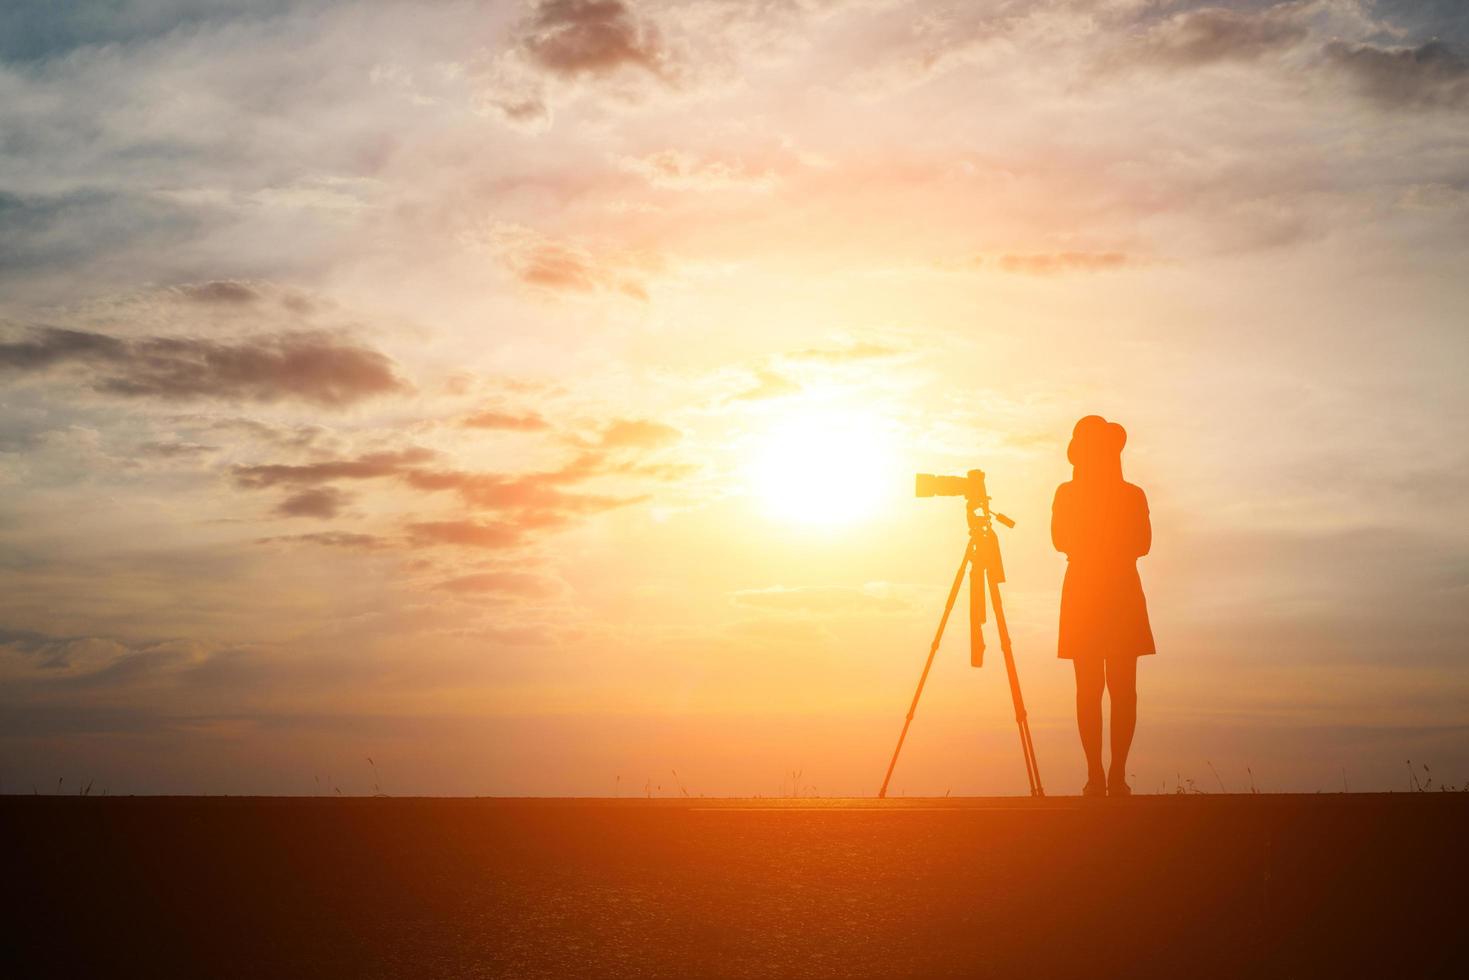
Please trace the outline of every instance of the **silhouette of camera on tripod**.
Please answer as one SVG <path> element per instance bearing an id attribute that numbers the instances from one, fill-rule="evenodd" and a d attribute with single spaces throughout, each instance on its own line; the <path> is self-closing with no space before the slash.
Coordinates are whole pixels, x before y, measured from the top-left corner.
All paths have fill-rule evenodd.
<path id="1" fill-rule="evenodd" d="M 971 469 L 964 477 L 917 473 L 915 481 L 915 496 L 921 498 L 941 496 L 964 497 L 968 535 L 962 560 L 952 586 L 900 736 L 878 796 L 885 799 L 890 780 L 949 617 L 967 572 L 969 576 L 970 649 L 972 667 L 982 667 L 985 645 L 982 628 L 987 620 L 986 593 L 994 610 L 996 626 L 1011 691 L 1031 795 L 1044 796 L 1040 779 L 1007 626 L 999 587 L 1005 580 L 999 541 L 993 523 L 1012 529 L 1016 523 L 1005 515 L 992 511 L 983 470 Z"/>

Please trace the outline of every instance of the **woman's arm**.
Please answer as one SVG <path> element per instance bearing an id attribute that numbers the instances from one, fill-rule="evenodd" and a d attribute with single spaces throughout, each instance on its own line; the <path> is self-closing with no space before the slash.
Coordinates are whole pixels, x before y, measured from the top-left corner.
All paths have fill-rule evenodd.
<path id="1" fill-rule="evenodd" d="M 1057 489 L 1053 502 L 1051 529 L 1051 535 L 1054 548 L 1059 552 L 1069 555 L 1074 544 L 1074 522 L 1070 511 L 1067 484 L 1061 484 Z"/>
<path id="2" fill-rule="evenodd" d="M 1135 557 L 1141 557 L 1146 555 L 1150 552 L 1152 536 L 1149 510 L 1145 494 L 1140 488 L 1136 488 L 1136 512 L 1131 528 L 1132 532 L 1131 549 Z"/>

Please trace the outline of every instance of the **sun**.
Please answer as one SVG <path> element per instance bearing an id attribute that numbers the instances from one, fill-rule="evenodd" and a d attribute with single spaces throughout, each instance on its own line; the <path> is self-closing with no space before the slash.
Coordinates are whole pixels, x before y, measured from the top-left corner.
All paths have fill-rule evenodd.
<path id="1" fill-rule="evenodd" d="M 861 409 L 799 408 L 778 415 L 757 445 L 747 469 L 750 489 L 771 516 L 794 523 L 820 525 L 848 524 L 874 515 L 889 493 L 895 468 L 891 425 L 878 415 Z"/>

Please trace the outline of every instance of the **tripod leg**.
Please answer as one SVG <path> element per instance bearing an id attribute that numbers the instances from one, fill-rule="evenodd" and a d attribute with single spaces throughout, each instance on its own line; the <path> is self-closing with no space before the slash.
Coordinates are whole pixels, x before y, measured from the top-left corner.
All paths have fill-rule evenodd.
<path id="1" fill-rule="evenodd" d="M 878 795 L 879 799 L 885 798 L 888 786 L 927 678 L 942 638 L 945 627 L 954 605 L 971 560 L 972 548 L 970 543 L 966 542 L 964 553 L 949 594 L 924 666 L 911 704 L 902 727 L 898 741 Z"/>
<path id="2" fill-rule="evenodd" d="M 999 583 L 990 578 L 989 589 L 996 625 L 1011 691 L 1031 795 L 1044 796 L 1023 699 L 1000 594 Z M 993 546 L 998 549 L 997 543 Z"/>
<path id="3" fill-rule="evenodd" d="M 982 627 L 986 620 L 985 601 L 985 579 L 983 558 L 979 542 L 971 538 L 971 570 L 969 587 L 970 613 L 970 638 L 971 666 L 978 668 L 982 666 L 985 646 Z"/>

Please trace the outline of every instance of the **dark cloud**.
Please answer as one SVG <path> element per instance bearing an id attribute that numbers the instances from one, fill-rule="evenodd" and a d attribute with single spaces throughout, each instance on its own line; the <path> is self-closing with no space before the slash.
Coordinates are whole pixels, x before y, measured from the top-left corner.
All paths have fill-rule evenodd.
<path id="1" fill-rule="evenodd" d="M 1460 106 L 1469 100 L 1469 67 L 1459 49 L 1434 34 L 1462 37 L 1467 18 L 1460 5 L 1384 4 L 1381 11 L 1394 24 L 1405 19 L 1413 23 L 1413 30 L 1393 32 L 1421 43 L 1397 48 L 1335 40 L 1324 46 L 1327 63 L 1350 76 L 1364 95 L 1388 107 Z M 1109 59 L 1109 64 L 1119 67 L 1141 64 L 1185 68 L 1225 61 L 1247 61 L 1300 45 L 1310 35 L 1309 4 L 1281 3 L 1254 10 L 1208 7 L 1177 14 L 1156 24 Z"/>
<path id="2" fill-rule="evenodd" d="M 351 498 L 349 494 L 330 486 L 305 488 L 294 493 L 282 500 L 274 510 L 277 515 L 289 517 L 306 517 L 328 519 L 336 517 Z"/>
<path id="3" fill-rule="evenodd" d="M 221 280 L 176 287 L 178 294 L 189 300 L 206 304 L 241 305 L 252 303 L 260 298 L 260 294 L 248 284 L 227 280 Z"/>
<path id="4" fill-rule="evenodd" d="M 530 93 L 507 94 L 491 92 L 485 96 L 486 102 L 496 108 L 511 122 L 525 128 L 538 128 L 549 123 L 551 111 L 545 99 L 538 94 Z"/>
<path id="5" fill-rule="evenodd" d="M 381 550 L 390 546 L 389 540 L 376 535 L 350 532 L 324 531 L 292 535 L 274 536 L 257 539 L 257 544 L 291 544 L 300 543 L 355 550 Z"/>
<path id="6" fill-rule="evenodd" d="M 14 405 L 6 405 L 4 411 L 0 411 L 0 453 L 25 452 L 36 449 L 53 432 L 60 428 L 49 412 L 33 411 L 18 411 Z"/>
<path id="7" fill-rule="evenodd" d="M 73 361 L 112 361 L 126 358 L 127 346 L 118 339 L 94 333 L 50 327 L 33 329 L 30 339 L 0 343 L 0 368 L 8 368 L 20 371 L 32 371 L 47 368 L 55 364 Z"/>
<path id="8" fill-rule="evenodd" d="M 266 402 L 290 398 L 325 406 L 345 406 L 375 395 L 407 390 L 407 386 L 393 371 L 392 362 L 379 352 L 341 342 L 324 334 L 307 333 L 283 335 L 232 345 L 197 339 L 154 338 L 136 342 L 125 373 L 102 378 L 96 385 L 101 390 L 124 395 L 177 399 L 217 397 Z"/>
<path id="9" fill-rule="evenodd" d="M 1085 252 L 1070 251 L 1051 253 L 1014 253 L 1002 255 L 997 259 L 997 266 L 1005 272 L 1042 276 L 1076 272 L 1096 271 L 1120 268 L 1130 263 L 1129 256 L 1120 252 Z"/>
<path id="10" fill-rule="evenodd" d="M 207 216 L 202 209 L 191 209 L 153 195 L 84 188 L 59 194 L 17 194 L 0 190 L 0 281 L 28 287 L 40 273 L 64 269 L 73 295 L 81 285 L 92 286 L 98 281 L 114 281 L 140 252 L 171 254 L 204 228 Z M 19 150 L 30 142 L 43 143 L 44 137 L 18 126 L 6 135 L 8 144 Z M 82 272 L 91 277 L 82 283 Z"/>
<path id="11" fill-rule="evenodd" d="M 306 464 L 265 464 L 236 466 L 233 471 L 236 482 L 242 487 L 259 489 L 282 485 L 293 486 L 313 486 L 340 479 L 371 479 L 399 475 L 410 471 L 415 465 L 432 460 L 437 455 L 431 450 L 415 447 L 402 450 L 368 453 L 351 460 L 332 460 Z"/>
<path id="12" fill-rule="evenodd" d="M 1435 39 L 1444 39 L 1457 43 L 1469 42 L 1469 6 L 1461 0 L 1370 0 L 1373 13 L 1396 28 L 1404 31 L 1409 44 L 1416 44 Z"/>
<path id="13" fill-rule="evenodd" d="M 83 46 L 136 44 L 162 37 L 200 31 L 212 23 L 240 19 L 265 19 L 303 5 L 303 0 L 253 0 L 248 6 L 221 0 L 78 0 L 66 3 L 0 4 L 0 60 L 26 62 L 56 58 Z"/>
<path id="14" fill-rule="evenodd" d="M 52 635 L 32 631 L 0 629 L 0 662 L 11 660 L 5 666 L 18 666 L 32 684 L 39 684 L 51 691 L 125 685 L 157 670 L 188 665 L 204 652 L 198 644 L 179 640 L 138 640 L 102 635 Z"/>
<path id="15" fill-rule="evenodd" d="M 195 443 L 177 442 L 147 442 L 139 445 L 135 451 L 135 455 L 161 459 L 194 459 L 217 452 L 219 447 Z"/>
<path id="16" fill-rule="evenodd" d="M 70 637 L 59 637 L 35 631 L 16 629 L 0 626 L 0 646 L 35 658 L 40 661 L 51 660 L 62 652 L 65 645 L 73 642 L 80 638 Z"/>
<path id="17" fill-rule="evenodd" d="M 27 339 L 0 343 L 0 369 L 34 372 L 68 365 L 89 372 L 93 390 L 122 397 L 151 398 L 170 401 L 212 398 L 259 402 L 295 400 L 327 407 L 346 406 L 374 396 L 408 390 L 408 385 L 395 374 L 392 362 L 381 353 L 317 331 L 280 334 L 227 343 L 192 337 L 150 337 L 124 339 L 90 332 L 45 327 L 33 329 Z"/>
<path id="18" fill-rule="evenodd" d="M 485 410 L 469 416 L 460 422 L 463 427 L 515 431 L 538 431 L 548 429 L 549 425 L 542 416 L 534 412 L 517 414 L 494 410 Z"/>
<path id="19" fill-rule="evenodd" d="M 1217 62 L 1252 60 L 1272 52 L 1292 47 L 1305 39 L 1310 31 L 1300 18 L 1301 12 L 1293 3 L 1254 11 L 1208 7 L 1178 14 L 1154 26 L 1116 61 L 1120 64 L 1148 63 L 1168 67 L 1188 68 Z"/>
<path id="20" fill-rule="evenodd" d="M 1445 107 L 1462 106 L 1469 102 L 1469 63 L 1452 48 L 1438 41 L 1432 41 L 1413 48 L 1388 48 L 1335 41 L 1326 46 L 1325 53 L 1330 63 L 1349 76 L 1364 95 L 1386 107 Z"/>
<path id="21" fill-rule="evenodd" d="M 546 71 L 563 76 L 604 75 L 625 67 L 640 69 L 660 77 L 665 76 L 668 58 L 655 27 L 635 19 L 630 5 L 619 0 L 542 0 L 533 8 L 521 45 L 529 60 Z"/>

